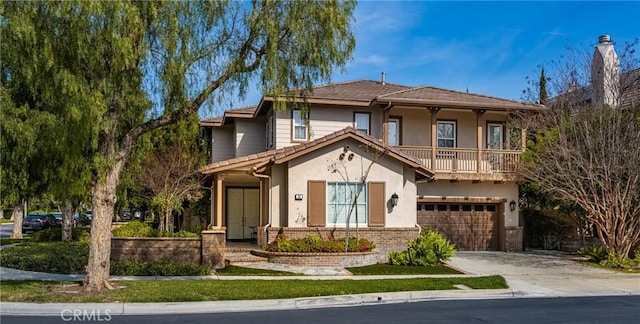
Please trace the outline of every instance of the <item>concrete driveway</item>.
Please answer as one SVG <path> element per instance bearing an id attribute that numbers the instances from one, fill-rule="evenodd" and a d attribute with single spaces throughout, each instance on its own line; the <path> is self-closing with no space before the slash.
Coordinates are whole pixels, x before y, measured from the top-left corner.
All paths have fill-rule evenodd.
<path id="1" fill-rule="evenodd" d="M 481 252 L 459 251 L 448 264 L 467 273 L 485 275 L 500 274 L 506 279 L 514 294 L 532 296 L 582 296 L 605 295 L 640 295 L 640 273 L 624 273 L 588 266 L 574 260 L 575 256 L 565 253 L 553 251 L 536 251 L 517 253 L 495 252 Z"/>

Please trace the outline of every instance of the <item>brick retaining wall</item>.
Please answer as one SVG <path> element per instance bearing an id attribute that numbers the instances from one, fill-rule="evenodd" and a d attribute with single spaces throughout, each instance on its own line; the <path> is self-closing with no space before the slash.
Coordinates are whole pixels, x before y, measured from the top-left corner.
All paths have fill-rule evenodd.
<path id="1" fill-rule="evenodd" d="M 251 253 L 255 255 L 268 258 L 269 262 L 299 266 L 312 266 L 335 267 L 350 267 L 370 265 L 378 263 L 379 254 L 375 252 L 362 252 L 340 253 L 299 253 L 273 252 L 254 250 Z"/>
<path id="2" fill-rule="evenodd" d="M 172 261 L 201 263 L 201 238 L 170 238 L 154 237 L 150 238 L 144 237 L 135 237 L 129 238 L 113 237 L 111 240 L 111 259 L 116 260 L 162 261 Z"/>
<path id="3" fill-rule="evenodd" d="M 360 238 L 366 238 L 377 246 L 373 251 L 376 255 L 377 262 L 386 262 L 388 253 L 392 251 L 401 251 L 405 250 L 409 241 L 418 237 L 419 230 L 417 227 L 401 228 L 382 228 L 368 227 L 358 229 Z M 312 235 L 319 235 L 323 238 L 327 238 L 333 228 L 321 227 L 283 227 L 283 234 L 288 238 L 301 238 Z M 281 228 L 277 227 L 270 227 L 267 231 L 269 242 L 274 239 Z M 345 238 L 345 228 L 336 228 L 334 234 L 334 238 Z M 258 234 L 259 245 L 265 244 L 267 238 L 264 235 L 265 231 L 261 229 Z M 355 228 L 350 228 L 350 237 L 356 237 Z"/>

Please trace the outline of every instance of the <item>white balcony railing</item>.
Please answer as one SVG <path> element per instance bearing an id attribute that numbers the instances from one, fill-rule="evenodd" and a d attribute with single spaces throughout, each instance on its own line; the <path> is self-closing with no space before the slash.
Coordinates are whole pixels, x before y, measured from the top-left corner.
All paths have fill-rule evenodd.
<path id="1" fill-rule="evenodd" d="M 433 151 L 432 147 L 420 146 L 396 146 L 395 148 L 407 154 L 418 158 L 427 168 L 437 172 L 467 172 L 490 173 L 511 173 L 516 172 L 520 159 L 521 151 L 513 150 L 482 150 L 480 153 L 477 149 L 457 148 L 437 148 Z M 435 158 L 433 155 L 435 151 Z"/>

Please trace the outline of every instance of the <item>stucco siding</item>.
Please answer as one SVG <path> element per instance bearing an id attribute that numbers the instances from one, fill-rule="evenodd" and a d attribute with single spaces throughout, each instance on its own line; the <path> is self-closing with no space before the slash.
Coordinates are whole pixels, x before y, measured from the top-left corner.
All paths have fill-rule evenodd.
<path id="1" fill-rule="evenodd" d="M 473 183 L 470 181 L 463 181 L 455 183 L 440 181 L 439 182 L 419 183 L 417 187 L 417 192 L 418 196 L 435 196 L 440 197 L 444 196 L 465 197 L 489 197 L 493 198 L 498 197 L 503 198 L 507 201 L 504 203 L 505 219 L 505 227 L 520 226 L 518 218 L 519 211 L 517 205 L 515 211 L 510 211 L 509 206 L 510 201 L 518 201 L 518 187 L 516 182 L 508 182 L 497 184 L 491 182 Z"/>
<path id="2" fill-rule="evenodd" d="M 288 175 L 287 205 L 288 211 L 288 227 L 306 227 L 308 199 L 307 194 L 307 180 L 317 180 L 344 182 L 344 177 L 353 183 L 359 180 L 362 171 L 367 168 L 372 158 L 372 154 L 360 147 L 358 142 L 351 140 L 344 140 L 300 157 L 289 162 Z M 411 227 L 415 225 L 416 219 L 416 210 L 415 206 L 416 188 L 414 181 L 415 175 L 412 169 L 405 167 L 403 163 L 383 155 L 372 167 L 366 182 L 379 181 L 385 182 L 385 199 L 387 203 L 385 213 L 385 227 Z M 333 172 L 328 168 L 331 163 L 336 162 L 345 145 L 350 145 L 350 151 L 356 154 L 352 161 L 344 160 L 344 166 L 338 161 L 338 168 L 343 176 L 341 176 L 339 172 Z M 392 208 L 388 203 L 392 193 L 397 193 L 400 197 L 398 206 Z M 303 194 L 302 200 L 294 200 L 294 194 Z"/>
<path id="3" fill-rule="evenodd" d="M 235 153 L 235 149 L 233 135 L 234 133 L 232 127 L 227 126 L 225 127 L 212 127 L 212 135 L 213 139 L 212 144 L 212 162 L 216 162 L 225 160 L 233 158 Z"/>
<path id="4" fill-rule="evenodd" d="M 238 157 L 265 151 L 266 145 L 265 138 L 265 121 L 258 119 L 236 119 L 235 123 L 236 127 L 235 133 L 236 139 L 236 157 Z"/>

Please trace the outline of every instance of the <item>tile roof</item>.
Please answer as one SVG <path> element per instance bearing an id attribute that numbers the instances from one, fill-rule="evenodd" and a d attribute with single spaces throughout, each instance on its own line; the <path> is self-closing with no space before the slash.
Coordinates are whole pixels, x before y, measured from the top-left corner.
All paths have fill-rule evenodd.
<path id="1" fill-rule="evenodd" d="M 219 126 L 223 124 L 225 118 L 231 117 L 246 118 L 252 118 L 258 106 L 252 105 L 254 106 L 248 106 L 237 108 L 229 109 L 224 112 L 223 116 L 212 117 L 200 120 L 200 125 L 205 126 Z"/>
<path id="2" fill-rule="evenodd" d="M 384 85 L 380 82 L 371 80 L 358 80 L 346 82 L 336 83 L 315 87 L 308 98 L 321 99 L 353 100 L 360 101 L 370 101 L 377 96 L 387 93 L 395 92 L 401 90 L 409 89 L 412 87 L 409 86 L 386 83 Z"/>
<path id="3" fill-rule="evenodd" d="M 405 163 L 413 167 L 417 172 L 423 176 L 429 177 L 433 175 L 432 171 L 425 168 L 417 158 L 402 152 L 395 148 L 385 144 L 374 137 L 360 132 L 351 127 L 347 127 L 338 131 L 308 142 L 296 145 L 231 159 L 212 163 L 204 167 L 199 171 L 205 174 L 211 174 L 230 169 L 246 166 L 255 165 L 269 161 L 278 164 L 285 162 L 347 138 L 351 138 L 376 149 Z"/>
<path id="4" fill-rule="evenodd" d="M 377 96 L 376 100 L 383 102 L 388 101 L 404 104 L 409 104 L 430 105 L 442 107 L 481 108 L 485 108 L 502 109 L 506 110 L 513 109 L 542 110 L 546 109 L 543 105 L 531 104 L 495 97 L 434 87 L 430 86 L 422 86 L 398 91 Z"/>

